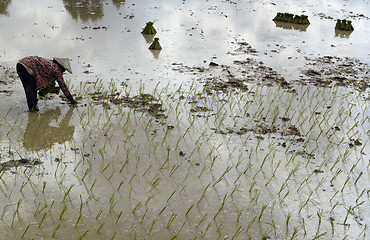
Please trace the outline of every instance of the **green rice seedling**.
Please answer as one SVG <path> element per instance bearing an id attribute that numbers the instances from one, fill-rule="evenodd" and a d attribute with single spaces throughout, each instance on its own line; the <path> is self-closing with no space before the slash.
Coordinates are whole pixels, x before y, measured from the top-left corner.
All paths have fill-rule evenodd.
<path id="1" fill-rule="evenodd" d="M 56 233 L 58 232 L 61 227 L 61 226 L 62 225 L 58 224 L 54 231 L 52 235 L 52 238 L 55 238 Z"/>
<path id="2" fill-rule="evenodd" d="M 155 218 L 152 222 L 151 226 L 149 230 L 148 235 L 150 235 L 152 231 L 153 230 L 156 223 L 156 222 Z"/>
<path id="3" fill-rule="evenodd" d="M 115 223 L 117 224 L 119 221 L 123 213 L 123 211 L 119 211 L 121 212 L 119 213 Z"/>
<path id="4" fill-rule="evenodd" d="M 362 192 L 361 192 L 356 200 L 356 203 L 358 203 L 359 199 L 364 196 L 367 190 L 366 187 L 365 190 L 364 188 Z"/>
<path id="5" fill-rule="evenodd" d="M 312 240 L 314 240 L 319 239 L 327 234 L 327 232 L 322 232 L 324 233 L 316 233 L 316 234 Z"/>
<path id="6" fill-rule="evenodd" d="M 22 192 L 24 187 L 28 184 L 28 182 L 24 182 L 24 180 L 21 186 L 20 191 L 21 192 Z"/>
<path id="7" fill-rule="evenodd" d="M 362 170 L 356 179 L 354 183 L 355 187 L 357 184 L 357 183 L 363 174 Z"/>
<path id="8" fill-rule="evenodd" d="M 40 208 L 41 204 L 41 202 L 39 202 L 36 208 L 36 210 L 34 214 L 34 217 L 38 217 L 36 216 L 43 211 L 43 210 L 47 208 L 47 207 L 46 203 L 42 208 Z"/>
<path id="9" fill-rule="evenodd" d="M 177 191 L 178 190 L 174 190 L 167 200 L 168 203 L 170 200 Z"/>
<path id="10" fill-rule="evenodd" d="M 361 234 L 362 235 L 362 239 L 368 239 L 366 237 L 368 225 L 366 223 L 362 231 L 358 236 L 357 239 L 360 239 Z"/>
<path id="11" fill-rule="evenodd" d="M 40 229 L 41 227 L 41 226 L 45 219 L 47 215 L 47 213 L 44 213 L 38 226 Z"/>
<path id="12" fill-rule="evenodd" d="M 257 218 L 257 216 L 256 216 L 250 221 L 249 222 L 247 228 L 245 232 L 248 233 L 250 228 L 251 228 L 252 224 L 254 223 Z"/>
<path id="13" fill-rule="evenodd" d="M 339 202 L 336 202 L 333 206 L 331 210 L 331 212 L 334 212 L 334 210 L 339 204 Z M 337 192 L 339 192 L 338 190 Z"/>
<path id="14" fill-rule="evenodd" d="M 28 224 L 28 225 L 23 233 L 21 237 L 22 239 L 26 236 L 25 235 L 30 227 L 31 225 L 32 224 Z"/>
<path id="15" fill-rule="evenodd" d="M 59 219 L 62 219 L 67 209 L 67 207 L 68 206 L 64 205 L 62 210 L 59 216 Z"/>
<path id="16" fill-rule="evenodd" d="M 101 207 L 98 211 L 96 216 L 95 219 L 98 220 L 101 215 L 104 211 L 103 207 L 102 209 Z"/>
<path id="17" fill-rule="evenodd" d="M 83 218 L 81 213 L 80 213 L 77 219 L 75 224 L 75 228 L 85 219 Z"/>
<path id="18" fill-rule="evenodd" d="M 146 209 L 141 219 L 140 223 L 142 224 L 145 218 L 148 211 L 148 209 Z"/>
<path id="19" fill-rule="evenodd" d="M 232 237 L 232 240 L 237 239 L 239 238 L 237 238 L 240 233 L 243 232 L 243 229 L 240 225 L 239 227 Z"/>
<path id="20" fill-rule="evenodd" d="M 120 191 L 120 189 L 124 183 L 124 180 L 121 180 L 121 181 L 118 187 L 117 186 L 117 191 Z"/>
<path id="21" fill-rule="evenodd" d="M 4 116 L 3 119 L 6 119 L 9 114 L 13 108 L 14 107 L 10 107 Z"/>
<path id="22" fill-rule="evenodd" d="M 115 231 L 111 238 L 111 240 L 115 239 L 117 235 L 117 231 L 116 233 Z"/>
<path id="23" fill-rule="evenodd" d="M 139 209 L 142 207 L 142 204 L 139 200 L 133 209 L 132 212 L 134 215 L 138 210 Z"/>
<path id="24" fill-rule="evenodd" d="M 316 188 L 315 187 L 315 191 L 316 191 L 325 183 L 327 179 L 323 177 L 320 181 Z"/>
<path id="25" fill-rule="evenodd" d="M 111 195 L 109 202 L 110 202 L 109 213 L 113 213 L 114 212 L 114 208 L 117 204 L 118 203 L 114 201 L 115 199 L 115 193 L 114 191 Z"/>
<path id="26" fill-rule="evenodd" d="M 347 177 L 342 187 L 341 191 L 342 193 L 344 189 L 347 184 L 351 178 L 352 177 L 348 176 Z"/>
<path id="27" fill-rule="evenodd" d="M 177 164 L 173 166 L 170 171 L 170 175 L 168 176 L 172 176 L 175 172 L 175 171 L 181 166 Z"/>
<path id="28" fill-rule="evenodd" d="M 283 160 L 279 160 L 279 161 L 272 174 L 271 178 L 266 182 L 265 186 L 266 186 L 270 183 L 273 178 L 275 178 L 276 174 L 275 176 L 277 170 L 279 167 L 282 161 Z"/>
<path id="29" fill-rule="evenodd" d="M 129 183 L 130 185 L 133 180 L 137 175 L 138 174 L 134 173 L 129 181 Z"/>
<path id="30" fill-rule="evenodd" d="M 210 185 L 210 182 L 203 191 L 203 192 L 199 200 L 198 201 L 197 205 L 199 205 L 199 204 L 201 201 L 205 196 L 206 192 Z"/>
<path id="31" fill-rule="evenodd" d="M 172 213 L 169 220 L 168 221 L 167 226 L 166 224 L 166 228 L 169 228 L 172 224 L 175 219 L 176 219 L 177 215 L 177 214 Z"/>
<path id="32" fill-rule="evenodd" d="M 317 232 L 318 234 L 320 229 L 322 218 L 323 211 L 321 208 L 318 212 L 317 210 L 317 215 L 319 220 Z"/>
<path id="33" fill-rule="evenodd" d="M 310 193 L 308 197 L 304 203 L 302 204 L 300 204 L 299 210 L 299 214 L 300 214 L 303 208 L 308 205 L 308 201 L 309 202 L 311 197 L 313 193 L 313 191 L 310 191 Z"/>
<path id="34" fill-rule="evenodd" d="M 212 225 L 213 224 L 209 223 L 206 228 L 201 237 L 202 240 L 206 234 Z"/>
<path id="35" fill-rule="evenodd" d="M 299 231 L 297 227 L 294 227 L 292 235 L 290 239 L 291 240 L 297 239 L 296 238 L 298 235 Z"/>
<path id="36" fill-rule="evenodd" d="M 69 198 L 69 194 L 71 190 L 74 186 L 74 184 L 72 184 L 65 193 L 64 195 L 63 202 L 65 201 L 68 196 Z"/>
<path id="37" fill-rule="evenodd" d="M 81 239 L 82 239 L 86 237 L 90 231 L 88 230 L 87 230 L 78 238 Z"/>
<path id="38" fill-rule="evenodd" d="M 339 155 L 337 158 L 330 169 L 330 171 L 332 171 L 336 165 L 338 162 L 339 164 L 340 159 Z M 341 169 L 338 170 L 343 171 Z M 338 176 L 340 174 L 339 172 Z"/>
<path id="39" fill-rule="evenodd" d="M 190 212 L 194 205 L 195 204 L 191 204 L 191 205 L 188 209 L 185 214 L 185 216 L 188 216 L 189 212 Z"/>
<path id="40" fill-rule="evenodd" d="M 198 227 L 208 218 L 208 214 L 206 213 L 199 222 L 196 227 L 196 228 L 200 228 Z"/>
<path id="41" fill-rule="evenodd" d="M 261 210 L 261 211 L 258 218 L 259 222 L 261 219 L 263 214 L 267 207 L 267 205 L 263 204 Z"/>
<path id="42" fill-rule="evenodd" d="M 160 211 L 158 215 L 160 216 L 164 211 L 167 207 L 167 205 L 163 207 L 161 211 Z"/>
<path id="43" fill-rule="evenodd" d="M 289 226 L 289 222 L 291 218 L 291 214 L 290 211 L 289 211 L 286 218 L 286 230 L 288 233 Z"/>

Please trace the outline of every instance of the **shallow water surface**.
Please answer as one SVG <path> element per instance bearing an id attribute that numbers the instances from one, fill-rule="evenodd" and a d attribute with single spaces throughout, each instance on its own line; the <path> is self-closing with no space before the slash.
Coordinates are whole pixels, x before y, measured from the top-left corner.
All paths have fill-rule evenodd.
<path id="1" fill-rule="evenodd" d="M 293 1 L 204 1 L 193 0 L 171 1 L 41 1 L 7 1 L 0 2 L 0 31 L 0 60 L 0 150 L 0 215 L 1 239 L 228 239 L 367 239 L 369 235 L 370 123 L 369 36 L 370 10 L 368 1 L 323 0 Z M 39 99 L 40 112 L 27 112 L 23 89 L 14 69 L 17 60 L 29 54 L 51 58 L 55 56 L 71 58 L 73 73 L 64 76 L 73 94 L 81 98 L 76 106 L 69 106 L 61 96 L 51 95 Z M 278 11 L 308 15 L 311 24 L 302 28 L 272 21 Z M 147 50 L 154 36 L 145 37 L 140 33 L 147 21 L 153 21 L 163 50 L 157 52 Z M 351 34 L 333 30 L 337 18 L 352 20 L 355 29 Z"/>

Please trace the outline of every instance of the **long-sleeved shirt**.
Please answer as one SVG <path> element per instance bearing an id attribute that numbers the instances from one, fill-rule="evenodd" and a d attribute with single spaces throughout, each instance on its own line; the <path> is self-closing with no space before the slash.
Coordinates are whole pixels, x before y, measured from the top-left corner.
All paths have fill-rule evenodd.
<path id="1" fill-rule="evenodd" d="M 36 56 L 27 56 L 29 57 L 22 58 L 19 62 L 29 67 L 33 72 L 33 76 L 36 81 L 36 86 L 37 90 L 41 90 L 54 85 L 56 80 L 59 86 L 62 90 L 65 96 L 72 102 L 74 102 L 74 99 L 69 90 L 63 78 L 63 68 L 52 60 Z"/>

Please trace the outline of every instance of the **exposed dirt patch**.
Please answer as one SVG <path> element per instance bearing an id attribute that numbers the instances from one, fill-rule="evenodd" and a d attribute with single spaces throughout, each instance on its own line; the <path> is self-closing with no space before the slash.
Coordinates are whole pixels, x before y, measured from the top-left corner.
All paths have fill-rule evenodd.
<path id="1" fill-rule="evenodd" d="M 224 93 L 232 91 L 240 91 L 244 92 L 248 90 L 248 83 L 256 83 L 268 86 L 280 86 L 286 89 L 290 89 L 291 85 L 279 74 L 271 68 L 267 66 L 262 62 L 251 58 L 248 58 L 244 60 L 235 60 L 231 66 L 225 65 L 216 65 L 205 67 L 194 66 L 194 67 L 187 66 L 177 63 L 173 65 L 173 70 L 182 73 L 197 75 L 198 77 L 198 81 L 204 82 L 204 87 L 203 91 L 209 95 L 217 93 Z"/>
<path id="2" fill-rule="evenodd" d="M 190 112 L 194 113 L 197 112 L 206 112 L 210 111 L 207 107 L 201 106 L 197 106 L 193 107 L 191 110 L 190 108 Z"/>
<path id="3" fill-rule="evenodd" d="M 283 136 L 293 136 L 302 137 L 302 135 L 298 129 L 293 125 L 286 126 L 282 127 L 279 124 L 275 125 L 268 125 L 264 123 L 255 126 L 251 128 L 245 127 L 240 128 L 238 129 L 230 128 L 226 128 L 225 130 L 213 128 L 212 130 L 214 130 L 216 134 L 217 133 L 222 134 L 232 134 L 243 135 L 249 132 L 253 132 L 253 133 L 262 135 L 271 134 L 279 134 Z M 304 141 L 304 139 L 303 138 L 299 138 L 295 141 L 300 142 Z"/>
<path id="4" fill-rule="evenodd" d="M 143 112 L 147 112 L 151 116 L 158 118 L 164 118 L 168 117 L 164 113 L 165 111 L 162 104 L 158 99 L 153 96 L 149 94 L 142 94 L 131 97 L 127 96 L 119 96 L 119 93 L 112 94 L 108 95 L 105 95 L 101 93 L 95 93 L 91 94 L 93 99 L 98 103 L 102 103 L 108 106 L 108 103 L 104 100 L 108 99 L 110 103 L 117 105 L 122 104 L 127 107 L 135 109 L 137 111 Z"/>
<path id="5" fill-rule="evenodd" d="M 243 42 L 231 42 L 231 43 L 236 45 L 236 49 L 232 52 L 228 52 L 228 54 L 235 55 L 245 55 L 245 54 L 257 56 L 258 55 L 258 51 L 251 46 L 251 45 L 246 42 L 242 41 Z"/>
<path id="6" fill-rule="evenodd" d="M 9 170 L 10 168 L 23 166 L 26 167 L 30 167 L 41 164 L 42 163 L 38 160 L 37 159 L 33 160 L 22 158 L 18 160 L 11 160 L 1 163 L 0 164 L 0 172 L 3 171 Z"/>
<path id="7" fill-rule="evenodd" d="M 312 84 L 316 86 L 325 87 L 334 86 L 332 85 L 346 87 L 350 86 L 355 88 L 360 91 L 364 91 L 370 87 L 370 67 L 356 59 L 346 57 L 344 58 L 329 56 L 324 56 L 322 57 L 312 59 L 308 58 L 305 58 L 309 61 L 306 65 L 307 69 L 302 70 L 302 73 L 308 78 L 307 81 Z"/>

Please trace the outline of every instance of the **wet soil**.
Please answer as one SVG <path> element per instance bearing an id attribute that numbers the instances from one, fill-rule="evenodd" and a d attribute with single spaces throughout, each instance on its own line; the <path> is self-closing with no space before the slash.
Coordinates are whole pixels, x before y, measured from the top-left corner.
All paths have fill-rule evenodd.
<path id="1" fill-rule="evenodd" d="M 306 69 L 302 70 L 302 73 L 308 78 L 306 81 L 316 86 L 325 87 L 339 86 L 344 87 L 353 87 L 359 91 L 366 91 L 370 86 L 370 66 L 367 64 L 361 62 L 357 59 L 346 57 L 343 58 L 334 56 L 324 56 L 317 58 L 311 58 L 307 57 Z"/>
<path id="2" fill-rule="evenodd" d="M 37 165 L 41 164 L 42 163 L 38 160 L 37 159 L 33 160 L 22 158 L 23 159 L 15 160 L 9 160 L 5 162 L 1 162 L 0 165 L 0 172 L 3 171 L 11 170 L 12 168 L 25 167 L 29 168 L 34 166 Z M 11 171 L 14 173 L 16 173 L 17 172 Z"/>
<path id="3" fill-rule="evenodd" d="M 94 92 L 89 94 L 94 101 L 94 104 L 98 104 L 102 105 L 106 108 L 111 109 L 109 103 L 116 105 L 122 105 L 134 109 L 135 111 L 144 112 L 158 119 L 163 118 L 167 118 L 165 114 L 165 110 L 160 100 L 156 98 L 150 94 L 142 94 L 131 97 L 129 96 L 120 96 L 120 93 L 117 92 L 113 93 Z"/>

